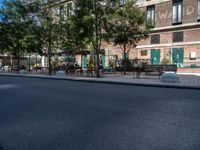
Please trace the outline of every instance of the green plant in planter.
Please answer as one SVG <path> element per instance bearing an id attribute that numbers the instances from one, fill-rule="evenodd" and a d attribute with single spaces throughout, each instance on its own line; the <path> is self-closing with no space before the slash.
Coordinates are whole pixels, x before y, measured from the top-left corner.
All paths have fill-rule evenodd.
<path id="1" fill-rule="evenodd" d="M 88 66 L 88 70 L 90 71 L 94 70 L 96 64 L 95 63 L 92 58 L 91 60 L 90 58 Z"/>
<path id="2" fill-rule="evenodd" d="M 171 60 L 168 58 L 163 58 L 161 62 L 161 64 L 171 64 Z"/>

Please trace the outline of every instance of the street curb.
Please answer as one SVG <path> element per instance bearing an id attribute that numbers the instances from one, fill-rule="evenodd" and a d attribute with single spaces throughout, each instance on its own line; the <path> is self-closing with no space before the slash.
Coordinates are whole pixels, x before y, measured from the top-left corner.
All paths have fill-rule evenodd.
<path id="1" fill-rule="evenodd" d="M 60 80 L 71 81 L 82 82 L 95 83 L 110 84 L 121 85 L 132 86 L 155 87 L 166 88 L 183 89 L 200 90 L 200 87 L 192 86 L 194 87 L 190 86 L 176 85 L 165 85 L 155 84 L 139 83 L 130 83 L 115 81 L 102 81 L 96 80 L 80 79 L 66 78 L 45 76 L 44 77 L 40 76 L 32 76 L 26 75 L 10 74 L 1 74 L 0 72 L 0 76 L 17 77 L 34 78 L 43 79 Z"/>

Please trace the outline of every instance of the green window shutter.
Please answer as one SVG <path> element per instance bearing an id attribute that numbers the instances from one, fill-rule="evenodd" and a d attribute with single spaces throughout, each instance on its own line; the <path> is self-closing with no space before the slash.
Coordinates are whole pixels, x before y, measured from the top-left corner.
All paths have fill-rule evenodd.
<path id="1" fill-rule="evenodd" d="M 180 68 L 184 67 L 184 49 L 182 48 L 173 48 L 172 58 L 173 60 L 173 64 L 176 64 L 178 68 Z"/>
<path id="2" fill-rule="evenodd" d="M 125 54 L 123 52 L 122 57 L 122 58 L 127 60 L 129 59 L 129 52 L 125 53 Z M 125 55 L 125 59 L 124 56 L 124 54 Z"/>
<path id="3" fill-rule="evenodd" d="M 126 58 L 128 61 L 129 57 L 129 53 L 130 52 L 126 53 Z"/>
<path id="4" fill-rule="evenodd" d="M 105 66 L 106 60 L 105 55 L 104 53 L 102 56 L 102 64 L 104 68 Z"/>
<path id="5" fill-rule="evenodd" d="M 160 50 L 158 49 L 152 49 L 151 52 L 151 64 L 160 64 Z"/>
<path id="6" fill-rule="evenodd" d="M 83 63 L 82 61 L 83 67 L 84 68 L 88 67 L 87 66 L 87 50 L 84 50 L 83 55 L 83 61 L 82 59 Z"/>

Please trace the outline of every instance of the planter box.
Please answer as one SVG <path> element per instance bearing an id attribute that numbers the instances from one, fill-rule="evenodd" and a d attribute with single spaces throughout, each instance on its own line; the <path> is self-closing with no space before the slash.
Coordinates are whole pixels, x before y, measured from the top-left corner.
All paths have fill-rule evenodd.
<path id="1" fill-rule="evenodd" d="M 174 72 L 164 72 L 161 77 L 161 82 L 170 83 L 180 83 L 180 80 L 178 75 Z"/>
<path id="2" fill-rule="evenodd" d="M 27 71 L 25 70 L 20 70 L 19 74 L 22 75 L 27 75 Z"/>
<path id="3" fill-rule="evenodd" d="M 59 70 L 60 71 L 56 71 L 56 77 L 64 77 L 65 75 L 65 71 Z"/>

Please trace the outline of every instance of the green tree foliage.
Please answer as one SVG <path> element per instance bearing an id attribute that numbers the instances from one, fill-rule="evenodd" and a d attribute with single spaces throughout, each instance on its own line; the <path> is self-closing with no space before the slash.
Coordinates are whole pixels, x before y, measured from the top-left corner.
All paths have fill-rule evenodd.
<path id="1" fill-rule="evenodd" d="M 0 15 L 1 13 L 3 17 L 1 22 L 0 23 L 0 34 L 1 32 L 0 44 L 1 50 L 5 51 L 3 52 L 8 52 L 17 57 L 17 64 L 18 72 L 20 69 L 20 56 L 24 54 L 24 53 L 28 51 L 31 52 L 36 51 L 36 49 L 41 49 L 41 44 L 38 44 L 40 39 L 40 32 L 35 32 L 37 27 L 37 22 L 34 17 L 36 15 L 34 15 L 37 9 L 31 5 L 24 5 L 20 3 L 20 1 L 13 2 L 5 0 L 2 2 L 4 3 L 4 7 L 0 9 Z"/>
<path id="2" fill-rule="evenodd" d="M 144 39 L 148 37 L 151 26 L 147 21 L 146 16 L 146 14 L 139 9 L 136 5 L 136 1 L 134 0 L 129 0 L 125 5 L 121 7 L 113 14 L 108 17 L 111 18 L 107 21 L 110 21 L 107 23 L 108 27 L 106 28 L 111 38 L 114 43 L 114 45 L 119 45 L 122 51 L 124 58 L 123 56 L 124 60 L 127 53 L 128 54 L 130 50 L 131 50 L 136 47 L 138 42 L 142 39 Z M 124 73 L 126 73 L 126 64 L 124 68 Z"/>
<path id="3" fill-rule="evenodd" d="M 48 51 L 48 57 L 49 71 L 49 75 L 51 75 L 52 71 L 51 57 L 54 50 L 59 48 L 59 44 L 58 43 L 60 30 L 59 21 L 56 21 L 57 17 L 54 13 L 53 7 L 52 9 L 51 5 L 49 6 L 43 7 L 40 12 L 39 12 L 37 17 L 40 22 L 41 29 L 43 34 L 42 37 L 44 45 L 44 47 L 46 47 Z"/>
<path id="4" fill-rule="evenodd" d="M 88 0 L 80 0 L 75 3 L 75 8 L 74 6 L 73 14 L 67 21 L 67 25 L 65 29 L 69 30 L 66 32 L 67 34 L 68 39 L 66 41 L 66 46 L 64 47 L 70 47 L 70 46 L 77 51 L 79 51 L 81 54 L 81 67 L 82 65 L 82 57 L 84 49 L 88 49 L 89 45 L 91 45 L 93 37 L 94 28 L 93 23 L 94 22 L 93 18 L 91 14 L 92 9 L 88 6 L 89 2 Z"/>
<path id="5" fill-rule="evenodd" d="M 113 13 L 114 12 L 114 8 L 116 8 L 117 2 L 116 0 L 78 0 L 75 5 L 74 14 L 70 21 L 71 28 L 70 28 L 73 34 L 72 34 L 74 38 L 74 45 L 78 45 L 81 49 L 85 48 L 88 44 L 91 44 L 94 51 L 95 51 L 97 58 L 96 63 L 97 73 L 97 77 L 99 77 L 99 55 L 101 47 L 102 42 L 102 38 L 103 39 L 109 38 L 106 35 L 106 31 L 105 29 L 107 21 L 109 14 Z"/>

